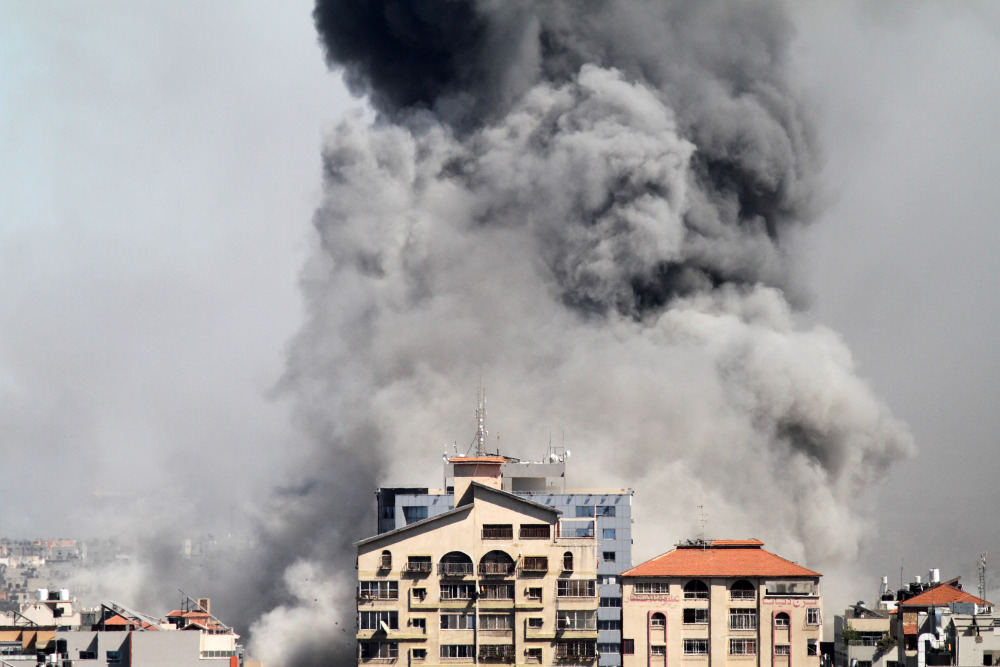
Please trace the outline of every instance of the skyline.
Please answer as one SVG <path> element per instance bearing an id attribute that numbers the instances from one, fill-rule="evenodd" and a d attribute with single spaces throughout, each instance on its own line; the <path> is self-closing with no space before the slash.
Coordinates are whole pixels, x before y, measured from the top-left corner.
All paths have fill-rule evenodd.
<path id="1" fill-rule="evenodd" d="M 123 499 L 139 503 L 157 523 L 208 530 L 259 511 L 261 490 L 296 483 L 312 452 L 283 394 L 284 356 L 305 318 L 298 282 L 308 271 L 312 216 L 321 203 L 320 138 L 350 112 L 372 116 L 325 67 L 306 2 L 280 8 L 248 4 L 229 14 L 191 4 L 134 6 L 110 17 L 50 4 L 0 7 L 16 38 L 5 43 L 0 105 L 3 150 L 0 177 L 8 194 L 0 203 L 0 425 L 7 459 L 4 486 L 29 503 L 5 507 L 1 522 L 10 535 L 82 537 L 100 527 L 128 534 L 135 526 L 125 517 L 93 519 Z M 990 438 L 999 424 L 991 400 L 998 395 L 998 289 L 989 252 L 996 244 L 1000 197 L 990 187 L 1000 159 L 1000 135 L 991 125 L 1000 104 L 991 76 L 1000 61 L 1000 16 L 990 5 L 892 5 L 876 16 L 862 5 L 807 4 L 789 9 L 797 31 L 791 46 L 791 70 L 813 112 L 824 160 L 819 218 L 794 237 L 795 270 L 810 306 L 794 315 L 797 322 L 827 326 L 844 339 L 860 372 L 895 416 L 908 424 L 918 448 L 916 456 L 892 468 L 877 494 L 878 535 L 859 554 L 867 599 L 883 573 L 893 582 L 902 556 L 906 580 L 932 566 L 972 582 L 979 553 L 1000 551 L 998 528 L 978 517 L 1000 504 Z M 530 459 L 543 453 L 545 433 L 565 431 L 570 449 L 589 435 L 557 420 L 528 432 L 506 418 L 534 398 L 484 367 L 493 427 L 505 453 Z M 437 464 L 442 444 L 471 435 L 475 377 L 436 407 L 452 421 L 409 423 L 421 479 Z M 69 473 L 36 467 L 38 455 L 60 460 Z M 110 502 L 80 502 L 99 490 L 122 489 Z M 637 543 L 637 562 L 670 547 Z M 637 487 L 638 522 L 653 523 Z M 385 485 L 420 482 L 393 476 Z"/>

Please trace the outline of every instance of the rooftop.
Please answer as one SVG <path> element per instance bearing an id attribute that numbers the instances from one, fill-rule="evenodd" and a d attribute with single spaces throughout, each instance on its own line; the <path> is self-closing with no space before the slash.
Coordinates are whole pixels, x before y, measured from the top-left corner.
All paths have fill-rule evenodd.
<path id="1" fill-rule="evenodd" d="M 673 550 L 654 558 L 623 573 L 622 577 L 712 576 L 729 577 L 743 576 L 764 577 L 818 577 L 823 575 L 762 549 L 763 542 L 755 539 L 737 540 L 693 541 L 680 544 Z"/>
<path id="2" fill-rule="evenodd" d="M 965 592 L 948 582 L 945 582 L 904 601 L 900 602 L 900 606 L 910 607 L 915 606 L 944 606 L 954 602 L 974 603 L 980 606 L 991 606 L 990 602 Z"/>

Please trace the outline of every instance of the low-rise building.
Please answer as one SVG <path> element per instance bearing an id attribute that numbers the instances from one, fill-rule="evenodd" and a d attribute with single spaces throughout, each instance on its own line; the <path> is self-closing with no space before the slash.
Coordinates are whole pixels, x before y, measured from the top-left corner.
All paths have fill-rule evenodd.
<path id="1" fill-rule="evenodd" d="M 623 663 L 625 667 L 677 665 L 715 667 L 722 665 L 773 665 L 781 667 L 819 667 L 819 647 L 822 631 L 822 600 L 819 587 L 821 574 L 764 550 L 761 540 L 694 540 L 682 543 L 672 550 L 623 573 Z"/>

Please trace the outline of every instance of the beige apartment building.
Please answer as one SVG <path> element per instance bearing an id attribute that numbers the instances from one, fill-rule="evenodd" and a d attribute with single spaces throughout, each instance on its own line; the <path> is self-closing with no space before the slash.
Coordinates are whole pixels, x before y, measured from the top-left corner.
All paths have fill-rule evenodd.
<path id="1" fill-rule="evenodd" d="M 682 665 L 686 667 L 758 667 L 764 665 L 779 667 L 819 667 L 819 647 L 822 631 L 822 600 L 819 588 L 820 574 L 764 550 L 761 540 L 689 540 L 672 550 L 623 573 L 623 667 Z"/>
<path id="2" fill-rule="evenodd" d="M 578 664 L 597 665 L 597 541 L 592 533 L 580 537 L 562 534 L 559 510 L 500 489 L 503 456 L 453 457 L 455 509 L 358 542 L 358 664 L 390 663 L 421 666 L 494 663 L 524 665 Z"/>

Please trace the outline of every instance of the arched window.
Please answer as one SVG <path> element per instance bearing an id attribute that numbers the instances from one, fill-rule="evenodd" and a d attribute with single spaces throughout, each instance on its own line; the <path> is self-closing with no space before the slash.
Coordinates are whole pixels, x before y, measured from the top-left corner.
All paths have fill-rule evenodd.
<path id="1" fill-rule="evenodd" d="M 650 628 L 665 628 L 665 618 L 664 614 L 658 612 L 653 614 L 650 618 Z"/>
<path id="2" fill-rule="evenodd" d="M 391 569 L 392 559 L 391 552 L 385 549 L 381 554 L 379 564 L 379 569 L 384 570 Z"/>
<path id="3" fill-rule="evenodd" d="M 573 560 L 573 554 L 568 551 L 564 553 L 563 560 L 563 571 L 573 571 L 574 567 Z"/>
<path id="4" fill-rule="evenodd" d="M 734 582 L 730 589 L 730 596 L 732 600 L 745 599 L 754 599 L 756 596 L 756 592 L 752 583 L 746 580 L 739 580 Z"/>
<path id="5" fill-rule="evenodd" d="M 482 557 L 479 564 L 479 575 L 497 575 L 506 576 L 512 573 L 514 568 L 514 561 L 506 552 L 499 550 L 492 550 Z"/>
<path id="6" fill-rule="evenodd" d="M 789 615 L 785 612 L 780 612 L 775 615 L 774 622 L 775 627 L 788 627 L 790 623 Z"/>
<path id="7" fill-rule="evenodd" d="M 686 583 L 683 589 L 684 591 L 684 599 L 708 599 L 708 587 L 703 581 L 695 579 Z"/>
<path id="8" fill-rule="evenodd" d="M 457 551 L 453 551 L 444 555 L 440 560 L 438 564 L 438 575 L 443 576 L 462 577 L 474 574 L 474 568 L 472 560 L 469 556 L 464 553 Z"/>

